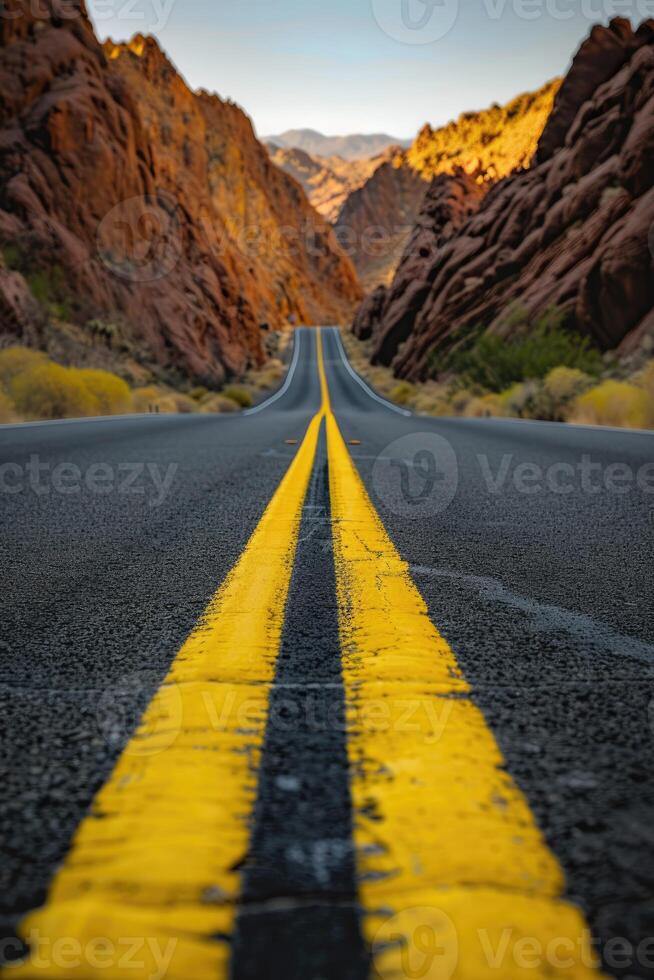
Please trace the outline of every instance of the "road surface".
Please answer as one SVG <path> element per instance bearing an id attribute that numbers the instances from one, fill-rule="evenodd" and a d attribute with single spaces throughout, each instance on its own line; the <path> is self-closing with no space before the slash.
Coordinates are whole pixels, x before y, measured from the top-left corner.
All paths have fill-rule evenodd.
<path id="1" fill-rule="evenodd" d="M 147 417 L 0 428 L 0 494 L 3 568 L 0 698 L 3 753 L 1 920 L 4 975 L 17 977 L 332 978 L 654 977 L 654 574 L 654 435 L 542 423 L 421 418 L 384 403 L 349 368 L 336 330 L 297 330 L 293 362 L 282 390 L 253 411 L 231 416 Z"/>

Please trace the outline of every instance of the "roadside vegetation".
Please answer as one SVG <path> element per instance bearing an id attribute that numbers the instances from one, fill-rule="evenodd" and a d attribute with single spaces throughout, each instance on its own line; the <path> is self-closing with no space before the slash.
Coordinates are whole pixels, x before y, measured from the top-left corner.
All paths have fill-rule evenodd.
<path id="1" fill-rule="evenodd" d="M 22 346 L 13 346 L 0 350 L 0 423 L 67 418 L 108 416 L 135 413 L 229 413 L 250 406 L 268 390 L 277 386 L 285 373 L 286 367 L 279 358 L 271 358 L 262 369 L 249 372 L 240 384 L 228 384 L 220 393 L 199 386 L 182 391 L 157 383 L 132 386 L 112 371 L 61 365 L 42 352 Z"/>
<path id="2" fill-rule="evenodd" d="M 603 356 L 585 340 L 573 337 L 563 329 L 556 311 L 547 311 L 533 328 L 510 341 L 491 335 L 481 333 L 469 339 L 468 345 L 444 358 L 434 355 L 431 367 L 439 380 L 412 383 L 394 378 L 390 369 L 370 364 L 371 343 L 358 341 L 348 330 L 343 332 L 344 344 L 354 368 L 386 397 L 421 414 L 437 416 L 482 417 L 507 417 L 638 428 L 654 428 L 654 359 L 630 370 Z"/>

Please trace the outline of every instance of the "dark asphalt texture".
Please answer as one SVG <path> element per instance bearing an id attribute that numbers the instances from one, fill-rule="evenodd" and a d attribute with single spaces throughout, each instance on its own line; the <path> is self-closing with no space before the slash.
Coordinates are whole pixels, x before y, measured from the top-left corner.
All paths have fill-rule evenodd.
<path id="1" fill-rule="evenodd" d="M 403 416 L 373 400 L 345 368 L 335 332 L 322 331 L 333 407 L 358 468 L 390 535 L 411 569 L 436 624 L 448 639 L 516 779 L 567 876 L 568 894 L 584 908 L 613 977 L 652 978 L 654 970 L 635 953 L 638 942 L 654 935 L 654 573 L 654 477 L 654 435 L 504 420 L 450 420 Z M 40 477 L 50 492 L 38 494 L 26 478 L 18 493 L 0 492 L 3 568 L 0 698 L 2 761 L 0 916 L 8 934 L 25 912 L 39 904 L 77 826 L 193 624 L 243 548 L 295 451 L 284 440 L 301 437 L 320 400 L 311 331 L 300 331 L 298 367 L 285 394 L 255 415 L 160 417 L 0 428 L 0 463 L 25 467 L 33 455 L 51 469 Z M 268 726 L 250 854 L 243 869 L 245 891 L 235 945 L 235 977 L 274 976 L 266 961 L 272 933 L 289 938 L 303 933 L 323 945 L 310 963 L 287 959 L 284 978 L 330 976 L 330 947 L 348 951 L 358 940 L 352 861 L 346 841 L 350 817 L 342 738 L 332 724 L 325 738 L 303 737 L 297 725 L 288 744 Z M 322 451 L 311 488 L 318 511 L 306 510 L 276 682 L 329 685 L 328 700 L 343 698 L 335 642 L 333 583 Z M 83 483 L 78 494 L 54 491 L 51 470 L 64 461 L 86 472 L 95 463 L 108 464 L 115 479 L 104 493 Z M 160 475 L 177 466 L 163 502 L 147 469 L 138 478 L 127 468 L 148 464 Z M 605 943 L 620 936 L 634 943 L 634 955 L 617 961 Z M 310 855 L 301 873 L 289 864 L 286 842 L 293 837 L 297 855 Z M 311 791 L 295 809 L 289 802 L 298 786 Z M 1 470 L 13 490 L 21 479 L 16 470 Z M 304 805 L 314 789 L 320 803 L 313 815 Z M 137 483 L 118 488 L 130 473 Z M 560 479 L 573 487 L 561 494 Z"/>

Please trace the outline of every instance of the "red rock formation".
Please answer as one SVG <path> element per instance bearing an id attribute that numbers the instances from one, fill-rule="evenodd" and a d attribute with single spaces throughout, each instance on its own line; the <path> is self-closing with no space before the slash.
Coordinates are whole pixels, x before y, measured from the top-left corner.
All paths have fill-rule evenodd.
<path id="1" fill-rule="evenodd" d="M 37 273 L 65 293 L 67 316 L 82 325 L 93 317 L 119 318 L 128 328 L 132 345 L 162 366 L 215 383 L 263 359 L 260 323 L 281 324 L 291 312 L 301 321 L 343 317 L 360 294 L 353 268 L 340 252 L 329 227 L 312 211 L 300 187 L 272 166 L 264 149 L 255 139 L 249 120 L 238 108 L 209 95 L 192 93 L 153 40 L 137 38 L 132 46 L 103 49 L 95 37 L 81 0 L 7 0 L 0 24 L 0 245 L 28 282 Z M 21 338 L 39 326 L 31 322 L 24 292 L 6 272 L 0 278 L 2 331 Z M 265 245 L 255 254 L 237 235 L 245 225 L 255 225 Z"/>
<path id="2" fill-rule="evenodd" d="M 654 277 L 647 235 L 654 220 L 654 22 L 646 22 L 634 33 L 627 22 L 618 18 L 607 28 L 597 27 L 581 47 L 556 100 L 531 170 L 517 172 L 490 189 L 476 212 L 446 237 L 437 221 L 431 228 L 426 218 L 423 229 L 433 246 L 419 272 L 424 287 L 419 299 L 400 287 L 416 257 L 415 247 L 408 249 L 391 289 L 394 305 L 383 302 L 379 318 L 364 324 L 360 313 L 354 329 L 372 331 L 377 339 L 374 358 L 385 364 L 393 362 L 397 375 L 416 379 L 428 377 L 434 350 L 444 353 L 466 343 L 466 337 L 481 326 L 504 335 L 511 330 L 511 312 L 518 303 L 532 319 L 554 305 L 562 311 L 569 327 L 591 337 L 604 349 L 616 348 L 649 317 L 654 303 Z"/>
<path id="3" fill-rule="evenodd" d="M 360 340 L 369 339 L 382 323 L 384 328 L 378 338 L 376 360 L 389 364 L 399 345 L 405 341 L 411 332 L 415 319 L 431 290 L 430 273 L 438 250 L 477 208 L 487 188 L 461 170 L 452 175 L 442 174 L 432 182 L 396 274 L 390 287 L 381 286 L 368 296 L 357 313 L 353 329 Z"/>
<path id="4" fill-rule="evenodd" d="M 442 174 L 453 174 L 461 170 L 475 177 L 478 184 L 489 186 L 519 167 L 528 165 L 534 154 L 560 84 L 559 80 L 554 80 L 536 91 L 520 95 L 503 106 L 495 104 L 485 110 L 462 113 L 458 119 L 435 129 L 428 125 L 424 126 L 410 147 L 406 151 L 396 148 L 388 163 L 377 168 L 359 190 L 355 190 L 346 200 L 336 221 L 340 241 L 352 240 L 354 248 L 352 255 L 363 286 L 368 289 L 391 282 L 418 218 L 430 181 Z"/>

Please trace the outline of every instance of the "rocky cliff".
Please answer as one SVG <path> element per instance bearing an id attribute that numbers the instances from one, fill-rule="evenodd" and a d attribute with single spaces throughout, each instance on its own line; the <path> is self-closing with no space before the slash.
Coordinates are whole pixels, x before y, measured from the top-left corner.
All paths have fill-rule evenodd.
<path id="1" fill-rule="evenodd" d="M 2 334 L 39 343 L 48 320 L 68 319 L 85 329 L 100 319 L 111 333 L 117 322 L 123 342 L 164 369 L 216 383 L 262 360 L 261 324 L 280 325 L 292 313 L 299 321 L 342 320 L 360 295 L 355 271 L 339 249 L 331 228 L 313 211 L 299 185 L 273 166 L 242 110 L 207 93 L 193 93 L 152 39 L 136 37 L 130 45 L 99 45 L 81 2 L 7 0 L 0 26 L 0 310 Z"/>
<path id="2" fill-rule="evenodd" d="M 431 181 L 442 174 L 453 174 L 461 169 L 485 189 L 517 168 L 526 166 L 533 156 L 549 115 L 560 83 L 556 79 L 537 91 L 519 96 L 504 106 L 494 105 L 485 110 L 463 113 L 458 119 L 438 128 L 424 126 L 409 149 L 394 153 L 385 165 L 376 169 L 366 183 L 347 198 L 336 221 L 339 240 L 353 240 L 353 258 L 364 287 L 369 290 L 380 284 L 388 285 L 392 280 L 419 214 Z"/>
<path id="3" fill-rule="evenodd" d="M 397 375 L 420 380 L 435 374 L 451 352 L 464 348 L 485 329 L 509 336 L 519 307 L 521 320 L 534 320 L 554 306 L 568 327 L 592 338 L 602 349 L 632 348 L 647 331 L 654 330 L 654 276 L 648 239 L 654 217 L 654 21 L 645 22 L 635 33 L 627 21 L 616 18 L 609 27 L 595 27 L 578 52 L 558 94 L 537 148 L 533 165 L 502 180 L 480 198 L 461 174 L 435 182 L 392 285 L 362 307 L 353 327 L 360 336 L 375 336 L 375 361 L 394 365 Z M 461 198 L 461 205 L 450 221 L 440 204 L 444 196 Z"/>

